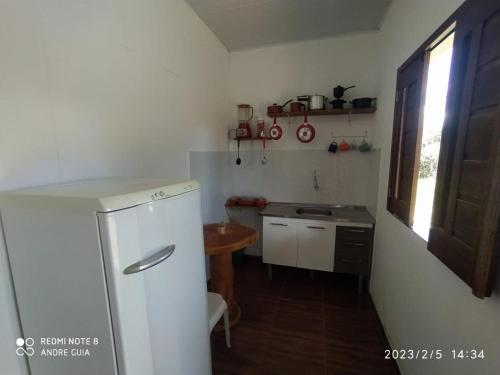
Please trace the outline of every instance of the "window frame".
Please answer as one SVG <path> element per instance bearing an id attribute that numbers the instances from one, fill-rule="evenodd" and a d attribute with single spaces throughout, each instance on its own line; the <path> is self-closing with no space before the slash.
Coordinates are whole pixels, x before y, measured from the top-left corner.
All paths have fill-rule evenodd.
<path id="1" fill-rule="evenodd" d="M 500 49 L 494 48 L 500 40 L 500 0 L 466 0 L 412 55 L 398 70 L 398 82 L 402 71 L 418 55 L 425 56 L 425 51 L 434 46 L 434 41 L 445 35 L 448 27 L 455 24 L 454 46 L 446 106 L 446 117 L 443 125 L 432 216 L 427 249 L 462 280 L 471 287 L 473 295 L 479 298 L 489 297 L 493 289 L 496 264 L 500 259 L 500 89 L 492 83 L 500 80 Z M 389 201 L 394 189 L 394 166 L 398 165 L 395 159 L 400 152 L 395 141 L 399 131 L 397 114 L 398 102 L 396 97 L 393 139 L 387 210 L 392 213 Z M 402 222 L 411 228 L 411 221 L 408 217 Z M 418 123 L 424 118 L 420 112 Z M 414 200 L 408 204 L 416 204 Z"/>
<path id="2" fill-rule="evenodd" d="M 421 144 L 422 139 L 425 97 L 430 55 L 433 49 L 446 39 L 454 31 L 459 8 L 429 36 L 405 62 L 399 67 L 397 71 L 396 94 L 394 108 L 394 112 L 393 129 L 391 147 L 390 166 L 387 195 L 386 209 L 396 218 L 413 231 L 413 219 L 415 207 L 420 158 Z M 401 134 L 401 129 L 403 124 L 401 112 L 399 108 L 401 98 L 399 98 L 398 91 L 400 84 L 401 76 L 408 67 L 420 58 L 423 65 L 419 75 L 420 84 L 419 95 L 419 107 L 416 132 L 415 149 L 413 152 L 413 168 L 410 172 L 412 181 L 410 195 L 408 203 L 409 207 L 403 212 L 395 206 L 394 201 L 398 199 L 399 181 L 401 175 L 400 166 L 402 162 L 401 157 L 401 147 L 405 140 Z M 439 164 L 442 158 L 440 152 Z"/>

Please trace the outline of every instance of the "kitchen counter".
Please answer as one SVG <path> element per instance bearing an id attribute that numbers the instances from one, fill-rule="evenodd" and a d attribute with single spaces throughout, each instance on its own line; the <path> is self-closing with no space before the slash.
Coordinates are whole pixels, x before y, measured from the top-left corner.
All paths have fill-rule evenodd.
<path id="1" fill-rule="evenodd" d="M 327 221 L 341 223 L 349 223 L 368 224 L 372 225 L 376 222 L 373 217 L 367 210 L 365 206 L 330 205 L 326 204 L 307 204 L 297 203 L 271 202 L 260 213 L 261 216 L 266 216 L 286 218 Z"/>

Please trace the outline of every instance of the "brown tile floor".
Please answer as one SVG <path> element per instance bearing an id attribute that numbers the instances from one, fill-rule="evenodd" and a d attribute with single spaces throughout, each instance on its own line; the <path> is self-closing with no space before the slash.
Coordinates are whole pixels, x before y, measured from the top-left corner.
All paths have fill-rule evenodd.
<path id="1" fill-rule="evenodd" d="M 212 332 L 212 351 L 213 375 L 399 375 L 395 362 L 384 359 L 384 350 L 389 347 L 369 294 L 357 295 L 357 280 L 351 276 L 316 272 L 314 280 L 310 279 L 308 271 L 284 267 L 274 267 L 273 280 L 268 281 L 266 265 L 262 264 L 259 258 L 246 258 L 244 264 L 235 268 L 235 279 L 236 297 L 242 309 L 241 322 L 231 330 L 232 349 L 226 348 L 223 333 Z"/>

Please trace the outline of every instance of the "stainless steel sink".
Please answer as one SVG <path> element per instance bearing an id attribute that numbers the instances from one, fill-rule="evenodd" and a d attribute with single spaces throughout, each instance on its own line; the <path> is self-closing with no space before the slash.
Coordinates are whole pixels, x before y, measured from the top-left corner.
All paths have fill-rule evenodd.
<path id="1" fill-rule="evenodd" d="M 323 217 L 332 216 L 332 211 L 328 209 L 314 208 L 300 208 L 295 211 L 299 215 L 310 216 L 314 216 Z"/>
<path id="2" fill-rule="evenodd" d="M 359 223 L 374 224 L 374 219 L 368 212 L 365 207 L 360 206 L 342 205 L 331 205 L 325 204 L 273 202 L 269 204 L 265 209 L 260 212 L 261 216 L 266 216 L 301 219 L 306 220 L 316 220 L 332 222 Z"/>

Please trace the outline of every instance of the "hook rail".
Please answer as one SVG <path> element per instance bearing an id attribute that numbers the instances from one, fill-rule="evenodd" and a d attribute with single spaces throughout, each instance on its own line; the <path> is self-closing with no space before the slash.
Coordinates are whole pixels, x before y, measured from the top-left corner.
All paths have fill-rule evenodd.
<path id="1" fill-rule="evenodd" d="M 344 135 L 338 135 L 336 136 L 332 136 L 332 138 L 366 138 L 366 136 L 362 135 L 364 136 L 360 136 Z"/>
<path id="2" fill-rule="evenodd" d="M 364 135 L 334 135 L 333 131 L 331 134 L 331 138 L 333 139 L 340 138 L 365 138 L 365 140 L 368 136 L 368 131 L 365 131 Z"/>

